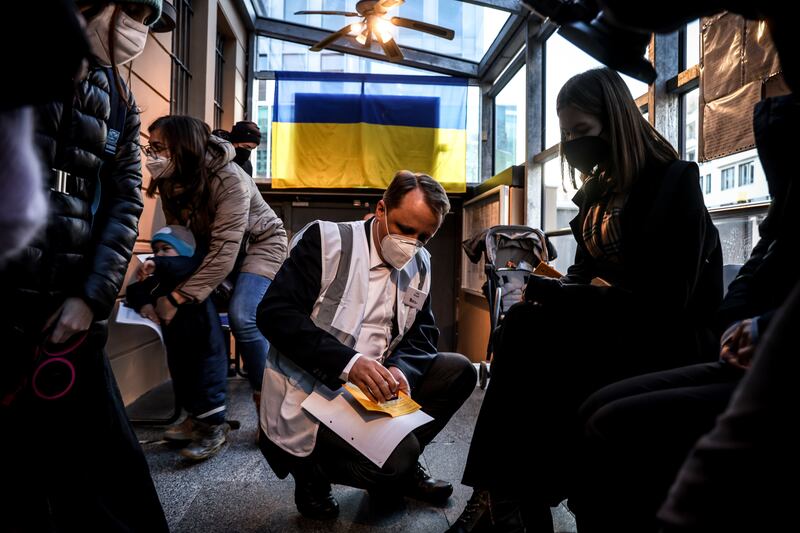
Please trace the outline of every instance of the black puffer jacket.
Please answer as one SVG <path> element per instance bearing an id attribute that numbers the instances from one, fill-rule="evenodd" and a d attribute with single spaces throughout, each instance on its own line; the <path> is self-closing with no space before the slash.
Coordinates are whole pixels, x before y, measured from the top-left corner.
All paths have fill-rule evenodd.
<path id="1" fill-rule="evenodd" d="M 79 296 L 92 308 L 96 320 L 106 319 L 109 315 L 121 286 L 138 232 L 138 220 L 143 208 L 141 192 L 141 163 L 139 149 L 140 116 L 130 91 L 126 89 L 130 106 L 117 146 L 116 156 L 103 160 L 111 107 L 110 78 L 105 69 L 93 68 L 76 90 L 68 138 L 64 144 L 62 169 L 78 177 L 69 181 L 68 194 L 56 191 L 55 173 L 50 170 L 56 164 L 57 148 L 63 103 L 55 102 L 35 108 L 35 140 L 43 166 L 44 184 L 49 187 L 50 210 L 46 229 L 22 253 L 0 268 L 0 287 L 6 309 L 26 310 L 27 320 L 41 320 L 61 304 L 66 297 Z M 99 208 L 93 220 L 91 208 L 94 199 L 100 175 Z"/>

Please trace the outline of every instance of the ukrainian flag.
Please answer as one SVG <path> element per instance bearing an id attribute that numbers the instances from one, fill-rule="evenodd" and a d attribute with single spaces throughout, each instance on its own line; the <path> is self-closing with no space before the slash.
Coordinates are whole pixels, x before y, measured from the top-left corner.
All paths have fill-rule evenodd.
<path id="1" fill-rule="evenodd" d="M 429 174 L 443 185 L 448 192 L 464 192 L 466 188 L 466 116 L 467 80 L 447 77 L 322 73 L 278 72 L 276 76 L 275 102 L 272 129 L 272 184 L 274 188 L 385 188 L 398 170 L 404 169 Z"/>

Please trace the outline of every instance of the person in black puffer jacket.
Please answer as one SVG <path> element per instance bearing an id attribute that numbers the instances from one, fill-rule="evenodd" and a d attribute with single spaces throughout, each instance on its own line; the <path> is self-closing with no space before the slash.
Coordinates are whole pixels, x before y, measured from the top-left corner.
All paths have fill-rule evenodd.
<path id="1" fill-rule="evenodd" d="M 48 220 L 33 242 L 0 268 L 0 299 L 3 303 L 0 324 L 4 348 L 0 363 L 0 424 L 4 428 L 0 442 L 0 468 L 5 496 L 0 504 L 3 526 L 13 531 L 167 531 L 167 524 L 142 451 L 128 419 L 104 349 L 107 336 L 106 324 L 123 281 L 138 233 L 138 222 L 142 209 L 139 111 L 116 66 L 132 60 L 144 50 L 149 26 L 160 17 L 161 0 L 126 0 L 119 3 L 78 1 L 87 23 L 86 31 L 93 55 L 88 74 L 62 100 L 34 107 L 35 142 L 49 200 Z"/>

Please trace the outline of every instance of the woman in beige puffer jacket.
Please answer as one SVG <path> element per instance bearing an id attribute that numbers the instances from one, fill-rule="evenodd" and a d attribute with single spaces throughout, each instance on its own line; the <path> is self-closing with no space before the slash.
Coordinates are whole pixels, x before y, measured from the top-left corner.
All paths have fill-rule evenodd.
<path id="1" fill-rule="evenodd" d="M 287 239 L 283 223 L 262 197 L 254 181 L 233 160 L 236 152 L 230 143 L 210 134 L 208 125 L 199 120 L 185 116 L 164 116 L 151 123 L 147 165 L 153 179 L 147 189 L 148 196 L 160 195 L 167 223 L 188 226 L 206 254 L 201 266 L 169 295 L 175 302 L 166 297 L 159 300 L 156 310 L 162 320 L 168 322 L 177 310 L 173 303 L 201 302 L 233 272 L 238 274 L 228 312 L 231 328 L 242 356 L 253 391 L 259 393 L 269 344 L 255 324 L 256 309 L 287 254 Z"/>

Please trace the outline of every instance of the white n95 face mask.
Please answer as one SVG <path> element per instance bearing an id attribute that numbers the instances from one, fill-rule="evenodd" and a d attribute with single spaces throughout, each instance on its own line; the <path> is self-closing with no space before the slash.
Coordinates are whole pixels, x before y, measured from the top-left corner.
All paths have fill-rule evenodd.
<path id="1" fill-rule="evenodd" d="M 150 174 L 152 179 L 159 179 L 169 177 L 169 173 L 171 172 L 171 158 L 156 158 L 148 156 L 146 160 L 145 165 Z"/>
<path id="2" fill-rule="evenodd" d="M 384 218 L 387 230 L 387 234 L 381 241 L 381 250 L 384 260 L 391 266 L 397 270 L 402 270 L 414 257 L 419 250 L 423 246 L 421 242 L 415 239 L 410 239 L 402 236 L 389 233 L 388 224 L 388 216 Z"/>
<path id="3" fill-rule="evenodd" d="M 123 11 L 119 12 L 116 26 L 111 29 L 111 21 L 115 8 L 115 4 L 110 4 L 105 8 L 87 24 L 86 32 L 92 52 L 97 58 L 101 65 L 109 67 L 112 63 L 109 47 L 109 34 L 113 29 L 115 59 L 117 65 L 122 65 L 131 61 L 143 52 L 147 40 L 148 26 L 133 19 Z"/>

